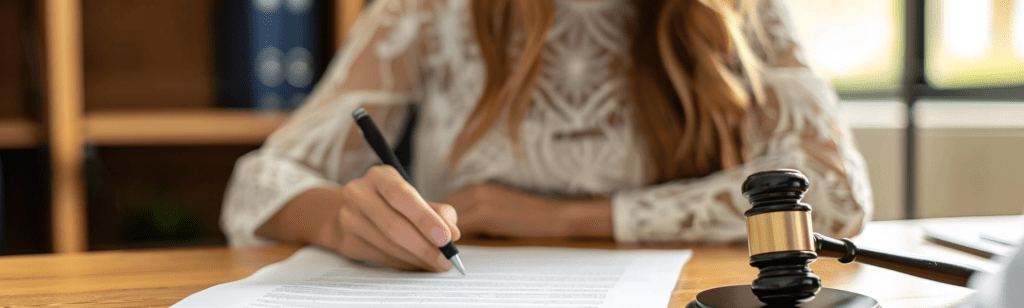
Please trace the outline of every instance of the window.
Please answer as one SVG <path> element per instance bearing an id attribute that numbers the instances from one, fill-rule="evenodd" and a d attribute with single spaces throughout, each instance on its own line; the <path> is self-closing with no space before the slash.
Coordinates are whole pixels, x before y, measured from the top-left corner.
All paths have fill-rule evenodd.
<path id="1" fill-rule="evenodd" d="M 881 138 L 868 143 L 880 149 L 861 151 L 874 167 L 868 174 L 882 174 L 884 180 L 900 177 L 903 181 L 903 218 L 916 218 L 919 211 L 927 216 L 936 216 L 936 210 L 960 207 L 962 200 L 946 195 L 936 198 L 936 192 L 952 193 L 973 201 L 981 200 L 975 188 L 983 183 L 966 176 L 949 176 L 952 169 L 957 174 L 992 174 L 986 180 L 1012 183 L 1019 170 L 1005 167 L 1014 165 L 1020 153 L 1020 133 L 1024 128 L 1024 53 L 1024 0 L 787 0 L 797 33 L 811 66 L 820 74 L 831 79 L 844 101 L 845 115 L 863 128 L 897 128 L 873 133 Z M 1015 186 L 983 194 L 1001 198 L 1016 197 Z M 898 204 L 897 197 L 878 199 L 881 204 Z M 886 185 L 875 191 L 897 191 Z M 902 142 L 902 151 L 889 145 Z M 980 204 L 1008 204 L 989 200 Z M 982 184 L 986 187 L 1004 186 Z"/>
<path id="2" fill-rule="evenodd" d="M 958 88 L 979 88 L 1024 85 L 1024 11 L 1024 0 L 942 0 L 940 1 L 926 1 L 925 32 L 925 76 L 932 87 L 941 89 Z"/>
<path id="3" fill-rule="evenodd" d="M 808 60 L 817 73 L 832 80 L 834 87 L 841 93 L 855 93 L 892 92 L 897 90 L 902 71 L 903 17 L 902 1 L 890 0 L 787 0 L 797 36 L 803 46 Z"/>

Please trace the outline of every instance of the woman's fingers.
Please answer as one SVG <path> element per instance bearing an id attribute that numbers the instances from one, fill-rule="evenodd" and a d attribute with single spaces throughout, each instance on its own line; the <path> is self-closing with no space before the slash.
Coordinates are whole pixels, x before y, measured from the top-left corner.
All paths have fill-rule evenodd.
<path id="1" fill-rule="evenodd" d="M 377 227 L 373 225 L 368 217 L 361 213 L 343 210 L 341 221 L 342 225 L 347 226 L 350 234 L 354 235 L 378 249 L 406 263 L 414 265 L 419 269 L 428 270 L 448 270 L 443 265 L 438 263 L 437 260 L 425 260 L 410 253 L 407 249 L 402 247 L 380 232 Z"/>
<path id="2" fill-rule="evenodd" d="M 391 207 L 411 222 L 425 238 L 431 241 L 438 247 L 444 246 L 453 239 L 453 233 L 446 222 L 435 212 L 412 186 L 402 178 L 400 174 L 391 166 L 378 166 L 371 169 L 367 176 L 375 185 L 379 193 Z"/>
<path id="3" fill-rule="evenodd" d="M 474 185 L 449 194 L 441 200 L 442 203 L 452 205 L 458 213 L 461 213 L 472 210 L 477 204 L 476 195 L 478 190 L 476 185 Z"/>
<path id="4" fill-rule="evenodd" d="M 490 191 L 482 184 L 478 184 L 469 186 L 459 191 L 447 195 L 441 202 L 451 205 L 458 214 L 457 227 L 462 233 L 471 234 L 476 234 L 487 233 L 491 224 L 487 219 L 491 214 L 483 202 L 493 196 L 489 196 Z"/>
<path id="5" fill-rule="evenodd" d="M 428 202 L 431 207 L 437 212 L 440 217 L 444 220 L 451 231 L 452 235 L 452 241 L 458 241 L 461 237 L 461 232 L 457 226 L 458 218 L 457 214 L 455 210 L 451 205 L 440 203 Z"/>
<path id="6" fill-rule="evenodd" d="M 479 208 L 471 208 L 471 210 L 459 212 L 460 218 L 458 222 L 458 229 L 466 234 L 489 234 L 493 226 L 492 222 L 486 216 L 490 214 L 482 213 Z"/>
<path id="7" fill-rule="evenodd" d="M 379 249 L 367 241 L 355 235 L 347 235 L 342 238 L 341 251 L 342 254 L 352 259 L 366 262 L 401 270 L 420 270 L 421 266 L 408 263 L 402 260 L 398 259 Z"/>
<path id="8" fill-rule="evenodd" d="M 441 254 L 437 246 L 423 236 L 415 226 L 389 205 L 387 201 L 383 199 L 366 179 L 358 179 L 343 188 L 345 198 L 352 208 L 361 213 L 362 217 L 348 217 L 352 220 L 363 220 L 363 224 L 355 223 L 348 225 L 343 225 L 343 229 L 369 237 L 366 232 L 372 232 L 396 245 L 401 249 L 384 251 L 396 256 L 403 252 L 413 255 L 424 264 L 438 264 L 438 258 Z M 428 268 L 442 270 L 446 269 L 435 265 Z"/>
<path id="9" fill-rule="evenodd" d="M 456 227 L 457 217 L 454 208 L 445 204 L 429 204 L 419 194 L 395 169 L 389 166 L 372 167 L 363 178 L 348 182 L 341 190 L 344 206 L 340 212 L 338 222 L 341 227 L 341 242 L 339 252 L 351 258 L 400 269 L 420 269 L 442 271 L 450 269 L 453 265 L 444 258 L 438 248 L 462 236 Z"/>

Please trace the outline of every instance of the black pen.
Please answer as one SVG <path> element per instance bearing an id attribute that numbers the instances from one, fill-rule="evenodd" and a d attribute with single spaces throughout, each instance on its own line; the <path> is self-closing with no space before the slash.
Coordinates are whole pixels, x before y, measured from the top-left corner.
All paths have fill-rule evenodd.
<path id="1" fill-rule="evenodd" d="M 409 176 L 398 160 L 395 154 L 388 145 L 384 137 L 376 126 L 367 112 L 362 108 L 357 108 L 352 115 L 362 132 L 363 137 L 376 153 L 382 162 L 395 168 L 408 183 L 412 182 Z M 458 255 L 458 251 L 453 242 L 449 241 L 446 245 L 439 247 L 440 250 L 447 259 L 451 261 L 455 268 L 463 275 L 465 275 L 465 270 L 460 258 Z"/>

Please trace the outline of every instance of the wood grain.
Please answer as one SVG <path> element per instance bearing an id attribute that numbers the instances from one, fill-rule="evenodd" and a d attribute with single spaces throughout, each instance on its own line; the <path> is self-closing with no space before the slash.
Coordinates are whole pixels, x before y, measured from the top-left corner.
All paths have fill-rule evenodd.
<path id="1" fill-rule="evenodd" d="M 2 118 L 0 121 L 0 149 L 17 148 L 27 148 L 35 146 L 40 141 L 39 134 L 38 124 L 34 121 L 22 118 Z"/>
<path id="2" fill-rule="evenodd" d="M 336 22 L 335 29 L 336 30 L 335 47 L 340 48 L 344 40 L 360 15 L 366 2 L 365 0 L 336 0 L 335 7 L 336 12 L 334 17 Z"/>
<path id="3" fill-rule="evenodd" d="M 85 94 L 85 111 L 132 109 L 207 108 L 214 106 L 215 96 L 213 43 L 214 39 L 214 0 L 179 1 L 175 0 L 86 0 L 81 10 L 84 50 L 80 51 L 84 58 Z"/>
<path id="4" fill-rule="evenodd" d="M 101 307 L 135 307 L 168 306 L 191 294 L 214 285 L 244 278 L 264 266 L 284 259 L 300 247 L 294 244 L 268 247 L 235 249 L 221 247 L 80 253 L 53 255 L 0 257 L 0 305 L 21 306 Z M 973 294 L 971 290 L 921 279 L 866 265 L 843 265 L 832 259 L 820 259 L 810 266 L 822 279 L 824 286 L 861 293 L 878 299 L 884 307 L 951 307 Z M 659 249 L 693 249 L 693 259 L 684 266 L 671 297 L 669 307 L 683 307 L 701 291 L 720 286 L 749 284 L 757 274 L 757 270 L 749 266 L 746 247 L 742 245 L 724 246 L 697 245 L 641 247 Z M 952 220 L 894 221 L 869 224 L 864 234 L 854 239 L 861 245 L 907 253 L 923 253 L 935 258 L 983 267 L 990 261 L 925 242 L 921 236 L 920 226 L 927 223 L 956 221 L 1004 223 L 1021 220 L 1020 216 Z M 606 241 L 571 241 L 547 239 L 491 240 L 465 239 L 459 245 L 506 246 L 546 246 L 609 249 L 631 249 Z"/>
<path id="5" fill-rule="evenodd" d="M 81 2 L 77 0 L 47 0 L 44 5 L 46 49 L 48 100 L 47 104 L 52 184 L 52 206 L 53 243 L 55 252 L 72 252 L 86 250 L 86 225 L 83 168 L 82 118 L 83 98 L 81 25 Z"/>
<path id="6" fill-rule="evenodd" d="M 168 306 L 191 294 L 216 284 L 244 278 L 263 266 L 284 259 L 300 247 L 285 246 L 240 249 L 216 248 L 167 249 L 160 250 L 118 251 L 31 256 L 0 257 L 0 291 L 0 305 L 20 306 L 101 307 L 137 307 Z"/>
<path id="7" fill-rule="evenodd" d="M 275 130 L 287 120 L 288 113 L 265 113 L 246 110 L 208 109 L 176 110 L 99 111 L 89 112 L 85 118 L 85 139 L 92 144 L 120 146 L 159 145 L 259 145 Z"/>
<path id="8" fill-rule="evenodd" d="M 25 1 L 0 1 L 0 118 L 21 117 L 26 115 L 25 87 L 24 83 L 25 71 L 23 51 L 25 47 L 19 33 L 22 28 L 21 24 L 26 18 L 25 14 L 27 10 L 24 6 L 30 3 Z M 0 140 L 0 147 L 5 144 L 4 140 Z M 5 135 L 0 131 L 0 139 Z"/>

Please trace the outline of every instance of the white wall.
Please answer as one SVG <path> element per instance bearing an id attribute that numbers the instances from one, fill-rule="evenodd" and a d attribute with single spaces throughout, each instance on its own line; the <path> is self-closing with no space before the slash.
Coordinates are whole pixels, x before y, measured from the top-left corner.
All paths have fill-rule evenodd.
<path id="1" fill-rule="evenodd" d="M 919 217 L 942 217 L 1019 214 L 1024 210 L 1024 168 L 1024 104 L 974 103 L 921 103 L 916 110 L 920 127 L 918 137 L 918 189 L 917 196 Z M 842 115 L 853 128 L 855 139 L 869 166 L 869 174 L 874 194 L 876 220 L 901 219 L 903 211 L 904 174 L 903 151 L 903 125 L 905 116 L 900 103 L 874 103 L 851 102 L 842 104 Z"/>

